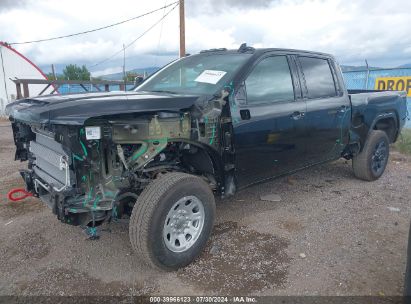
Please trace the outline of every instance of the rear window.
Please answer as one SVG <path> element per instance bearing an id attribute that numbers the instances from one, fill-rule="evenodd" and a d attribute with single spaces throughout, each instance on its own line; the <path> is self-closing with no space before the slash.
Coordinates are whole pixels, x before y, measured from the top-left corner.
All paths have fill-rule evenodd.
<path id="1" fill-rule="evenodd" d="M 299 57 L 299 58 L 304 75 L 308 93 L 308 98 L 319 98 L 336 96 L 336 89 L 333 76 L 331 70 L 328 60 L 319 58 L 305 57 Z"/>

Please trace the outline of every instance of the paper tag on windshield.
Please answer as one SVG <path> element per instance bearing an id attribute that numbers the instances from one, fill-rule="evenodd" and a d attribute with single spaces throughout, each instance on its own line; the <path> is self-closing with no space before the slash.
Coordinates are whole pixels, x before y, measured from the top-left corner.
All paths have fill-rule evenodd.
<path id="1" fill-rule="evenodd" d="M 200 82 L 212 84 L 217 84 L 226 73 L 225 71 L 209 70 L 204 70 L 195 80 L 196 82 Z"/>

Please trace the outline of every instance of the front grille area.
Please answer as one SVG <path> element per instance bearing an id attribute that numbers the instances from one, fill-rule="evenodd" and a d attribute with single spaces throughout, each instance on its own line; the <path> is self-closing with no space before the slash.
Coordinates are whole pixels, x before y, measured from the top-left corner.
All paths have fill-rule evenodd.
<path id="1" fill-rule="evenodd" d="M 38 176 L 49 185 L 55 188 L 61 188 L 66 182 L 66 169 L 61 166 L 61 158 L 63 157 L 70 163 L 70 158 L 64 150 L 61 144 L 57 142 L 52 138 L 38 133 L 36 133 L 36 140 L 30 142 L 30 151 L 35 158 L 33 169 L 37 176 Z M 69 171 L 70 180 L 73 175 Z"/>

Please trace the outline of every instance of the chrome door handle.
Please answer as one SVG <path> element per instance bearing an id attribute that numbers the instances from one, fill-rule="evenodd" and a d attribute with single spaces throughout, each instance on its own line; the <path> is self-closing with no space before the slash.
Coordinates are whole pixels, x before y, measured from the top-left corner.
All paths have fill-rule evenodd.
<path id="1" fill-rule="evenodd" d="M 251 115 L 249 110 L 247 109 L 243 109 L 245 110 L 240 110 L 240 115 L 243 120 L 249 120 L 251 119 Z"/>

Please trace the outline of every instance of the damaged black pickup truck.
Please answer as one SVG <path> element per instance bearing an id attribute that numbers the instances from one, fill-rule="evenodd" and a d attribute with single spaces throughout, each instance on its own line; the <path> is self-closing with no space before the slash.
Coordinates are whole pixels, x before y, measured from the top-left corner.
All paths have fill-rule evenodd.
<path id="1" fill-rule="evenodd" d="M 130 218 L 129 234 L 132 247 L 144 262 L 166 269 L 176 269 L 190 263 L 203 249 L 212 230 L 215 213 L 215 195 L 226 197 L 249 185 L 342 157 L 352 159 L 354 175 L 361 179 L 371 181 L 377 179 L 383 174 L 389 155 L 389 144 L 395 142 L 407 118 L 405 92 L 376 92 L 364 91 L 348 92 L 345 88 L 340 68 L 332 56 L 321 53 L 281 49 L 256 49 L 243 45 L 237 50 L 213 49 L 180 59 L 166 66 L 147 79 L 133 91 L 96 93 L 59 96 L 54 95 L 23 99 L 8 105 L 7 109 L 12 125 L 16 147 L 15 160 L 28 161 L 28 170 L 21 171 L 27 190 L 47 204 L 63 223 L 95 227 L 116 218 Z"/>

